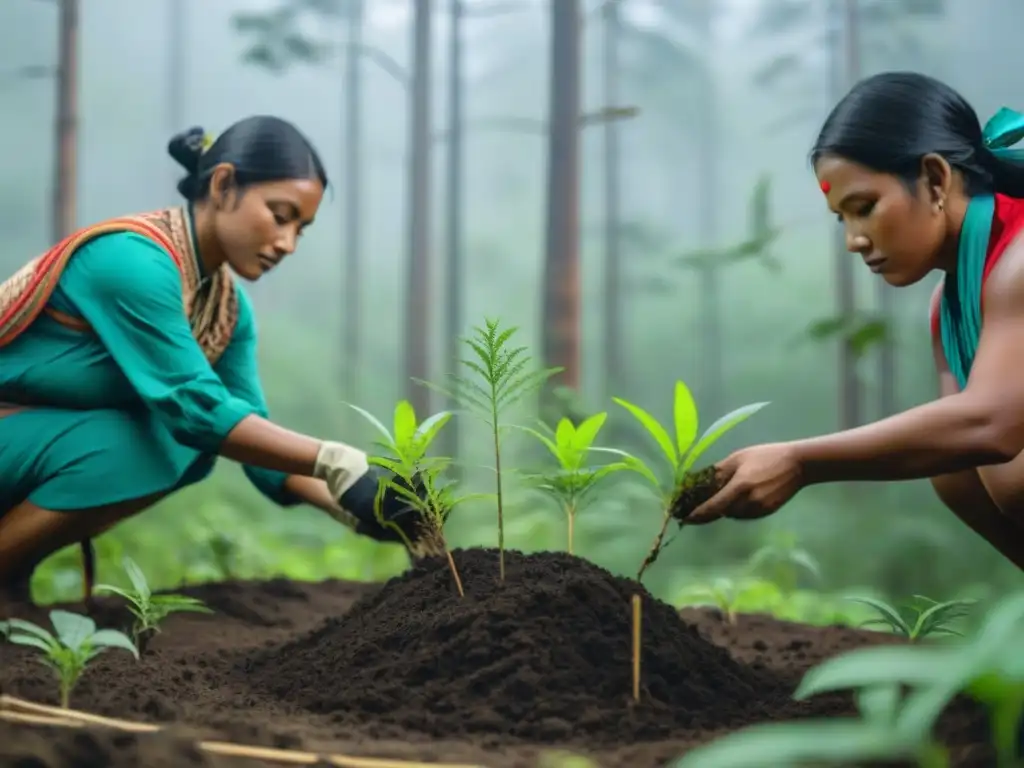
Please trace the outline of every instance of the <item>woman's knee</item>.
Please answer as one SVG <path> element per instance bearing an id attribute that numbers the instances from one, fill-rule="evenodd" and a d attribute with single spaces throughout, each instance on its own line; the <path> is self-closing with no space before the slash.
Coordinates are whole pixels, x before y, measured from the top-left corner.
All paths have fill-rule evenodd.
<path id="1" fill-rule="evenodd" d="M 55 511 L 41 507 L 27 500 L 0 516 L 0 583 L 31 570 L 40 562 L 64 547 L 98 536 L 118 523 L 143 511 L 164 498 L 169 492 L 159 492 L 147 496 L 93 508 L 70 511 Z"/>

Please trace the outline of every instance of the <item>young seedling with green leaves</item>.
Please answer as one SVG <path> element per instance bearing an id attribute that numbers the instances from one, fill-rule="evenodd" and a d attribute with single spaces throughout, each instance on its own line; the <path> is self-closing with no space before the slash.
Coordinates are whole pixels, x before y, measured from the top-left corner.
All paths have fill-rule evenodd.
<path id="1" fill-rule="evenodd" d="M 647 568 L 654 563 L 661 551 L 670 520 L 675 519 L 681 527 L 690 513 L 719 490 L 714 465 L 693 472 L 696 462 L 705 451 L 727 432 L 757 412 L 769 403 L 764 402 L 743 406 L 718 419 L 698 438 L 699 418 L 696 404 L 691 393 L 683 381 L 676 381 L 673 404 L 673 418 L 675 437 L 650 414 L 638 406 L 620 398 L 613 398 L 614 402 L 626 409 L 643 427 L 660 448 L 669 465 L 671 472 L 670 480 L 666 482 L 659 478 L 653 469 L 637 457 L 628 455 L 623 458 L 627 467 L 641 474 L 658 491 L 663 511 L 662 526 L 639 570 L 637 578 L 641 580 Z"/>
<path id="2" fill-rule="evenodd" d="M 504 543 L 504 504 L 502 478 L 501 434 L 509 425 L 504 424 L 501 417 L 506 409 L 542 387 L 548 379 L 563 369 L 528 370 L 531 358 L 524 347 L 512 347 L 509 342 L 518 329 L 514 326 L 502 329 L 499 321 L 487 319 L 483 328 L 474 327 L 474 338 L 462 339 L 473 355 L 460 361 L 468 374 L 450 373 L 448 388 L 423 381 L 419 382 L 445 395 L 482 419 L 491 430 L 495 460 L 495 465 L 499 563 L 499 579 L 504 582 L 505 572 Z"/>
<path id="3" fill-rule="evenodd" d="M 576 427 L 569 418 L 562 418 L 554 431 L 547 435 L 538 430 L 523 428 L 545 446 L 559 466 L 548 472 L 536 473 L 526 476 L 536 483 L 536 487 L 554 498 L 567 516 L 567 528 L 568 552 L 573 555 L 575 522 L 576 514 L 589 498 L 590 494 L 600 481 L 615 472 L 626 468 L 625 462 L 620 461 L 594 467 L 587 465 L 588 456 L 595 449 L 594 442 L 607 418 L 607 413 L 603 412 L 587 417 Z"/>
<path id="4" fill-rule="evenodd" d="M 951 625 L 970 614 L 970 608 L 977 602 L 973 600 L 954 600 L 941 603 L 921 595 L 915 595 L 909 605 L 897 608 L 877 599 L 864 597 L 852 597 L 847 600 L 869 606 L 878 612 L 878 616 L 861 623 L 860 627 L 881 626 L 896 634 L 915 642 L 926 637 L 942 635 L 960 637 L 964 636 Z"/>
<path id="5" fill-rule="evenodd" d="M 444 527 L 451 512 L 457 505 L 469 499 L 470 495 L 456 497 L 452 483 L 447 481 L 444 474 L 452 462 L 449 457 L 428 456 L 431 445 L 452 416 L 452 412 L 439 412 L 419 423 L 414 408 L 410 402 L 403 400 L 395 405 L 392 431 L 367 411 L 354 405 L 350 406 L 370 422 L 383 438 L 375 443 L 383 449 L 384 454 L 370 457 L 369 462 L 392 472 L 392 478 L 382 478 L 378 491 L 376 514 L 379 524 L 396 531 L 413 558 L 445 555 L 460 596 L 464 596 L 462 583 L 455 563 L 444 536 Z M 383 496 L 388 490 L 407 501 L 415 516 L 410 522 L 402 522 L 385 519 L 382 507 Z"/>
<path id="6" fill-rule="evenodd" d="M 139 652 L 129 637 L 119 631 L 106 629 L 98 630 L 94 621 L 88 617 L 61 610 L 52 610 L 49 615 L 55 633 L 51 633 L 45 629 L 30 622 L 14 618 L 0 622 L 0 632 L 11 643 L 35 648 L 41 653 L 40 661 L 53 670 L 58 679 L 60 707 L 68 708 L 70 695 L 89 663 L 106 649 L 119 648 L 129 652 L 138 660 Z"/>
<path id="7" fill-rule="evenodd" d="M 677 603 L 689 605 L 712 605 L 718 609 L 729 624 L 733 626 L 736 622 L 738 604 L 744 584 L 736 580 L 726 577 L 719 577 L 707 584 L 697 584 L 682 590 L 677 597 Z"/>
<path id="8" fill-rule="evenodd" d="M 806 574 L 816 581 L 821 580 L 821 570 L 819 564 L 810 552 L 799 547 L 796 535 L 789 531 L 772 533 L 768 542 L 753 553 L 747 563 L 748 572 L 763 575 L 770 579 L 785 593 L 790 593 L 796 590 L 799 585 L 801 574 Z"/>
<path id="9" fill-rule="evenodd" d="M 123 567 L 131 585 L 130 590 L 106 584 L 95 585 L 94 593 L 118 595 L 127 601 L 129 610 L 135 618 L 131 631 L 133 640 L 140 652 L 144 652 L 152 636 L 160 631 L 159 624 L 171 613 L 184 612 L 213 613 L 201 600 L 187 596 L 174 594 L 154 595 L 143 572 L 130 557 L 126 556 L 122 560 Z"/>

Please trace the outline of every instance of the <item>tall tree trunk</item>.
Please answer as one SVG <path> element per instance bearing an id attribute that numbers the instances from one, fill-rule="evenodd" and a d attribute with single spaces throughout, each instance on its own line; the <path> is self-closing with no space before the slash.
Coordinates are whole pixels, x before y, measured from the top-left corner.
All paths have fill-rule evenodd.
<path id="1" fill-rule="evenodd" d="M 830 47 L 830 108 L 844 96 L 850 85 L 849 59 L 845 54 L 851 45 L 849 20 L 843 4 L 849 0 L 831 0 L 828 7 Z M 857 359 L 852 342 L 845 335 L 840 339 L 839 362 L 839 399 L 840 429 L 849 429 L 859 425 L 862 421 L 861 388 L 857 373 Z M 839 316 L 848 319 L 852 318 L 856 310 L 856 298 L 852 258 L 846 248 L 844 231 L 839 227 L 835 227 L 833 243 L 837 308 Z"/>
<path id="2" fill-rule="evenodd" d="M 358 372 L 360 368 L 361 349 L 359 329 L 362 284 L 361 265 L 362 260 L 361 247 L 362 241 L 361 218 L 363 214 L 361 199 L 362 172 L 361 155 L 361 95 L 362 75 L 361 68 L 364 16 L 364 0 L 350 0 L 348 7 L 348 38 L 346 50 L 344 87 L 345 122 L 343 155 L 345 159 L 344 176 L 344 199 L 345 209 L 343 239 L 344 246 L 342 283 L 345 300 L 343 324 L 344 343 L 341 368 L 343 391 L 350 400 L 358 401 Z"/>
<path id="3" fill-rule="evenodd" d="M 715 55 L 713 0 L 699 0 L 700 17 L 698 22 L 701 37 L 704 42 L 701 59 L 704 70 L 700 73 L 701 90 L 699 136 L 699 152 L 697 180 L 700 187 L 698 194 L 700 238 L 702 247 L 713 248 L 718 234 L 717 216 L 719 171 L 718 166 L 717 106 L 715 95 L 715 75 L 713 59 Z M 724 396 L 723 346 L 720 268 L 718 264 L 708 263 L 699 272 L 703 368 L 702 407 L 710 413 L 719 413 Z"/>
<path id="4" fill-rule="evenodd" d="M 575 389 L 580 382 L 581 299 L 579 253 L 579 158 L 581 53 L 580 34 L 581 21 L 580 0 L 551 0 L 552 31 L 551 35 L 549 115 L 545 257 L 542 320 L 542 353 L 545 366 L 561 366 L 565 370 L 552 382 Z"/>
<path id="5" fill-rule="evenodd" d="M 460 337 L 463 331 L 464 280 L 462 224 L 463 199 L 463 75 L 462 27 L 464 12 L 462 0 L 450 0 L 448 119 L 449 124 L 447 166 L 446 234 L 447 242 L 445 335 L 447 368 L 450 373 L 458 373 L 461 348 Z M 459 433 L 457 424 L 448 428 L 446 454 L 452 457 L 459 456 Z M 458 407 L 458 403 L 450 399 L 446 406 L 450 411 Z"/>
<path id="6" fill-rule="evenodd" d="M 896 362 L 894 333 L 895 329 L 894 288 L 879 278 L 877 282 L 876 292 L 879 317 L 885 324 L 885 333 L 879 346 L 878 355 L 878 418 L 884 418 L 897 412 L 896 379 Z M 846 63 L 848 80 L 851 85 L 861 78 L 862 67 L 862 49 L 860 37 L 860 22 L 859 3 L 855 0 L 846 0 L 845 8 L 846 18 Z"/>
<path id="7" fill-rule="evenodd" d="M 55 133 L 56 157 L 54 169 L 51 240 L 55 243 L 73 232 L 76 224 L 77 157 L 78 82 L 79 0 L 59 0 L 59 59 L 56 88 L 56 120 Z"/>
<path id="8" fill-rule="evenodd" d="M 621 175 L 619 129 L 617 121 L 609 118 L 603 126 L 604 150 L 604 297 L 604 382 L 606 398 L 618 393 L 622 385 L 625 362 L 623 356 L 622 272 L 620 231 L 621 219 Z M 603 73 L 604 104 L 607 109 L 619 107 L 619 46 L 621 34 L 620 0 L 611 0 L 604 5 L 604 30 Z"/>
<path id="9" fill-rule="evenodd" d="M 407 398 L 421 416 L 428 413 L 430 406 L 429 390 L 412 379 L 429 379 L 429 368 L 431 316 L 429 302 L 431 293 L 430 222 L 431 143 L 430 130 L 431 74 L 432 0 L 414 0 L 415 14 L 413 28 L 413 68 L 410 98 L 410 169 L 408 198 L 409 212 L 407 285 L 406 298 L 405 361 Z"/>

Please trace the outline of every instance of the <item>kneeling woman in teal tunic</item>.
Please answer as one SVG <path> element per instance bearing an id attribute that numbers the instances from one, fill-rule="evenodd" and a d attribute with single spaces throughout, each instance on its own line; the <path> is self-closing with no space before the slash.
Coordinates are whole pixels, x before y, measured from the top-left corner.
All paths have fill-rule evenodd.
<path id="1" fill-rule="evenodd" d="M 256 328 L 251 304 L 233 276 L 255 282 L 295 251 L 301 232 L 313 222 L 328 180 L 313 146 L 290 123 L 271 117 L 251 117 L 232 126 L 207 148 L 200 128 L 172 139 L 168 151 L 188 172 L 179 187 L 187 206 L 102 222 L 75 233 L 0 285 L 0 600 L 26 600 L 29 577 L 40 560 L 67 544 L 83 542 L 88 591 L 92 576 L 90 538 L 174 492 L 209 476 L 218 455 L 242 463 L 252 484 L 279 505 L 312 504 L 362 534 L 381 540 L 398 539 L 374 515 L 377 475 L 358 448 L 294 433 L 270 422 L 256 367 Z M 399 520 L 408 509 L 390 495 L 384 501 L 384 516 Z"/>
<path id="2" fill-rule="evenodd" d="M 811 157 L 826 204 L 845 227 L 847 248 L 892 287 L 910 286 L 937 270 L 943 277 L 933 296 L 931 311 L 932 346 L 940 391 L 940 399 L 866 426 L 809 439 L 755 446 L 734 453 L 717 466 L 725 488 L 691 515 L 691 523 L 704 523 L 725 517 L 754 519 L 774 513 L 806 485 L 842 481 L 884 481 L 929 478 L 939 498 L 949 509 L 1013 563 L 1024 569 L 1024 306 L 1024 152 L 1012 147 L 1024 137 L 1024 115 L 1004 108 L 983 127 L 971 106 L 947 85 L 914 73 L 884 73 L 860 82 L 835 108 L 822 128 Z"/>

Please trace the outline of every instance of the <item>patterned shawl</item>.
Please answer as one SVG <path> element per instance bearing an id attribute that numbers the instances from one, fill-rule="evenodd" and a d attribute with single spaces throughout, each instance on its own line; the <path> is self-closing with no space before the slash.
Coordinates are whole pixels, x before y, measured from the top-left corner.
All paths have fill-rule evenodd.
<path id="1" fill-rule="evenodd" d="M 195 337 L 211 365 L 217 361 L 230 343 L 238 317 L 238 299 L 232 277 L 226 265 L 222 265 L 207 279 L 202 279 L 193 243 L 190 216 L 184 208 L 177 207 L 108 220 L 84 228 L 72 234 L 43 254 L 29 262 L 0 286 L 0 348 L 12 342 L 44 312 L 62 324 L 83 331 L 91 330 L 84 321 L 65 315 L 47 305 L 65 267 L 78 248 L 93 238 L 107 233 L 129 231 L 150 238 L 163 248 L 174 261 L 181 275 L 184 307 Z"/>

